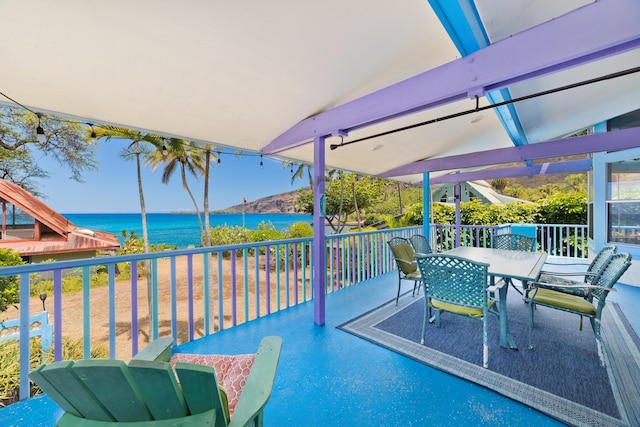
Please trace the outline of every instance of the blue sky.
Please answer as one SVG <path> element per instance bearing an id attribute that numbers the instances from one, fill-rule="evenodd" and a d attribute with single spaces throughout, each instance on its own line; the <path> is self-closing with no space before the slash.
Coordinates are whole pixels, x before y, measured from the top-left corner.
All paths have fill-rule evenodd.
<path id="1" fill-rule="evenodd" d="M 62 213 L 111 213 L 118 212 L 127 213 L 140 211 L 135 162 L 125 160 L 119 157 L 120 151 L 131 143 L 127 140 L 112 140 L 107 142 L 99 141 L 97 153 L 98 171 L 83 173 L 84 182 L 80 183 L 69 179 L 70 171 L 52 159 L 37 153 L 36 158 L 50 175 L 48 179 L 41 180 L 38 187 L 44 202 L 56 211 Z M 263 157 L 263 168 L 260 168 L 260 157 L 256 155 L 237 157 L 229 149 L 227 154 L 222 154 L 220 166 L 214 162 L 212 170 L 209 191 L 209 210 L 218 210 L 242 203 L 244 197 L 249 201 L 272 195 L 295 190 L 308 185 L 308 180 L 302 181 L 298 179 L 292 184 L 290 168 L 283 168 L 282 162 Z M 160 168 L 153 173 L 149 168 L 144 168 L 142 178 L 147 212 L 194 211 L 193 204 L 187 193 L 183 190 L 179 170 L 175 172 L 168 185 L 162 184 L 161 179 L 162 172 Z M 202 210 L 203 179 L 189 178 L 189 185 Z"/>

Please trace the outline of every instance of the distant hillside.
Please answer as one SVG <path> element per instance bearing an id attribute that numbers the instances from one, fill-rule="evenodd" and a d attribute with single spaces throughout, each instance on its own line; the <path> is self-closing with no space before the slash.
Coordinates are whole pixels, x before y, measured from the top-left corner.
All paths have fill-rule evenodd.
<path id="1" fill-rule="evenodd" d="M 246 203 L 233 206 L 217 212 L 224 213 L 243 213 L 276 214 L 280 213 L 287 214 L 298 213 L 295 208 L 294 201 L 297 199 L 298 189 L 290 192 L 278 194 L 252 201 L 248 200 Z"/>
<path id="2" fill-rule="evenodd" d="M 222 213 L 247 213 L 276 214 L 281 213 L 286 214 L 297 213 L 294 202 L 297 198 L 298 190 L 274 195 L 252 201 L 248 200 L 247 203 L 232 206 L 217 212 Z M 563 184 L 565 179 L 570 174 L 551 174 L 531 177 L 524 177 L 508 178 L 509 185 L 519 184 L 526 188 L 540 187 L 546 184 Z M 569 156 L 565 157 L 555 158 L 551 161 L 563 161 L 583 158 L 586 156 Z M 517 166 L 522 166 L 522 163 L 511 163 L 500 166 L 502 167 Z"/>
<path id="3" fill-rule="evenodd" d="M 508 185 L 519 184 L 526 188 L 538 188 L 548 184 L 554 184 L 561 185 L 565 183 L 565 179 L 572 174 L 566 173 L 558 174 L 540 175 L 529 177 L 528 176 L 508 178 Z M 533 163 L 541 163 L 545 161 L 549 161 L 553 162 L 560 161 L 564 161 L 582 159 L 586 157 L 585 155 L 577 155 L 573 156 L 568 156 L 542 160 Z M 523 166 L 523 163 L 511 163 L 500 166 L 502 167 L 519 166 Z"/>

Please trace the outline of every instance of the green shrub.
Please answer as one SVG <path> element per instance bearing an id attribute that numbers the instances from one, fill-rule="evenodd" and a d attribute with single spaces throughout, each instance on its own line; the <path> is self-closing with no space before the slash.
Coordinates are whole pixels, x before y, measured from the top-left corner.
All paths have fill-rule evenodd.
<path id="1" fill-rule="evenodd" d="M 587 224 L 587 197 L 586 193 L 559 193 L 547 197 L 539 201 L 539 207 L 537 221 L 544 224 Z"/>
<path id="2" fill-rule="evenodd" d="M 79 274 L 71 274 L 67 275 L 62 278 L 62 292 L 65 293 L 81 291 L 83 286 L 83 279 L 79 269 L 77 270 Z M 32 278 L 32 283 L 30 289 L 30 295 L 34 297 L 46 292 L 49 296 L 53 294 L 53 280 L 45 280 L 35 277 L 37 278 Z M 90 288 L 95 288 L 105 286 L 108 284 L 108 273 L 104 272 L 99 272 L 90 275 Z"/>
<path id="3" fill-rule="evenodd" d="M 262 222 L 258 225 L 258 229 L 250 231 L 250 242 L 260 242 L 285 239 L 286 234 L 275 229 L 275 228 L 271 222 L 267 223 Z"/>
<path id="4" fill-rule="evenodd" d="M 409 206 L 405 214 L 401 217 L 400 222 L 401 226 L 404 227 L 414 225 L 423 225 L 423 205 L 420 201 L 420 203 L 415 203 Z"/>
<path id="5" fill-rule="evenodd" d="M 19 398 L 19 377 L 20 365 L 19 344 L 19 340 L 8 340 L 0 342 L 0 407 L 15 403 Z M 43 364 L 50 363 L 54 361 L 53 348 L 43 355 L 41 351 L 41 342 L 39 337 L 31 338 L 30 347 L 30 371 Z M 72 339 L 67 337 L 63 337 L 62 359 L 67 360 L 78 360 L 83 358 L 83 343 L 82 339 Z M 101 345 L 92 343 L 91 348 L 91 358 L 108 358 L 108 347 Z M 42 392 L 35 384 L 31 383 L 31 396 Z"/>
<path id="6" fill-rule="evenodd" d="M 0 277 L 0 312 L 6 311 L 8 307 L 19 302 L 19 276 L 6 276 L 4 277 Z M 18 253 L 15 252 L 10 249 L 0 249 L 0 267 L 9 266 L 20 265 L 24 264 L 24 262 Z"/>
<path id="7" fill-rule="evenodd" d="M 303 222 L 298 222 L 290 225 L 286 231 L 286 238 L 300 238 L 311 237 L 315 234 L 312 227 L 309 223 Z"/>

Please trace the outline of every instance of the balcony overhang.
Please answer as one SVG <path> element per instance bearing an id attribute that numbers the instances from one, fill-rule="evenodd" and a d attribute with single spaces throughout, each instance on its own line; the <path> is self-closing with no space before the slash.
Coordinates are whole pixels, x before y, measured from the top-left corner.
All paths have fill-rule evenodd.
<path id="1" fill-rule="evenodd" d="M 274 154 L 312 142 L 315 137 L 332 135 L 338 131 L 347 132 L 413 113 L 467 98 L 484 96 L 486 92 L 504 88 L 509 85 L 577 66 L 640 47 L 640 3 L 635 0 L 609 0 L 595 2 L 495 43 L 469 55 L 306 119 L 293 126 L 264 147 L 261 152 L 267 154 Z M 595 22 L 599 25 L 584 25 Z"/>
<path id="2" fill-rule="evenodd" d="M 512 147 L 424 160 L 390 170 L 379 175 L 385 178 L 428 172 L 454 170 L 477 167 L 497 165 L 506 163 L 521 162 L 544 159 L 555 157 L 585 154 L 634 148 L 640 146 L 640 128 L 632 128 L 616 131 L 561 139 L 522 146 Z"/>

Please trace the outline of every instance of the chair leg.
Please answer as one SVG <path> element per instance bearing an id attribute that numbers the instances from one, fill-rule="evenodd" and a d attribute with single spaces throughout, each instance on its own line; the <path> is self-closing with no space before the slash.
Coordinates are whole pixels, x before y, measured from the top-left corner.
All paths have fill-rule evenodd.
<path id="1" fill-rule="evenodd" d="M 425 341 L 425 337 L 427 322 L 429 321 L 430 309 L 429 304 L 425 296 L 425 303 L 423 320 L 423 324 L 421 338 L 421 344 L 424 345 Z"/>
<path id="2" fill-rule="evenodd" d="M 596 318 L 590 318 L 591 323 L 594 333 L 596 341 L 599 359 L 600 359 L 600 363 L 602 367 L 606 367 L 606 364 L 604 354 L 604 347 L 601 336 L 600 331 L 600 327 L 601 323 L 600 319 Z"/>
<path id="3" fill-rule="evenodd" d="M 529 349 L 533 349 L 532 340 L 532 333 L 534 318 L 535 303 L 533 301 L 529 301 L 529 310 L 528 339 L 528 347 Z"/>
<path id="4" fill-rule="evenodd" d="M 397 295 L 396 300 L 396 307 L 398 304 L 399 298 L 401 287 L 401 279 L 399 279 Z"/>
<path id="5" fill-rule="evenodd" d="M 485 313 L 485 315 L 483 319 L 483 367 L 488 369 L 489 365 L 489 357 L 488 334 L 488 313 Z"/>

